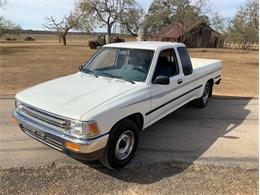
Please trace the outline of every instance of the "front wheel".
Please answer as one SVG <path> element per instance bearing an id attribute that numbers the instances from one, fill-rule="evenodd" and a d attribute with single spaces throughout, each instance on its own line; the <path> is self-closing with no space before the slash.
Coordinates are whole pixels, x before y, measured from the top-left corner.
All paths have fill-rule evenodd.
<path id="1" fill-rule="evenodd" d="M 128 164 L 130 162 L 136 151 L 138 143 L 138 130 L 136 125 L 133 121 L 129 119 L 125 119 L 117 124 L 111 131 L 107 145 L 103 156 L 100 160 L 101 163 L 105 166 L 112 169 L 118 169 L 122 168 Z"/>
<path id="2" fill-rule="evenodd" d="M 204 89 L 202 96 L 198 99 L 197 98 L 197 102 L 196 102 L 198 107 L 201 108 L 207 107 L 206 106 L 207 104 L 210 96 L 211 94 L 212 88 L 209 82 L 207 82 Z"/>

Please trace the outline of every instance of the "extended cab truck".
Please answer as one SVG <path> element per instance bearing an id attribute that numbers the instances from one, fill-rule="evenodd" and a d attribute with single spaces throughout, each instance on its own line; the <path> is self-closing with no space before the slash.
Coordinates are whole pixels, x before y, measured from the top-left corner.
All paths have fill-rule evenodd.
<path id="1" fill-rule="evenodd" d="M 104 46 L 93 55 L 84 65 L 80 66 L 80 72 L 40 84 L 25 90 L 16 95 L 16 110 L 12 113 L 22 130 L 31 137 L 54 148 L 77 158 L 89 160 L 99 159 L 106 167 L 117 169 L 124 167 L 132 158 L 136 150 L 138 142 L 138 132 L 143 130 L 157 121 L 190 101 L 195 100 L 199 107 L 205 107 L 212 92 L 213 85 L 220 83 L 222 62 L 218 60 L 198 59 L 190 59 L 188 52 L 184 44 L 178 43 L 146 41 L 148 42 L 130 42 L 109 44 Z"/>

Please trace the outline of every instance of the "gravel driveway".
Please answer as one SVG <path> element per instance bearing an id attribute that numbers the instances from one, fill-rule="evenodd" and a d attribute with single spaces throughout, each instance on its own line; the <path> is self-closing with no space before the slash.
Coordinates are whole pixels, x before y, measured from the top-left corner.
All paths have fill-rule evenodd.
<path id="1" fill-rule="evenodd" d="M 1 194 L 144 194 L 232 194 L 258 194 L 258 170 L 254 169 L 242 169 L 238 167 L 204 166 L 183 164 L 181 165 L 170 163 L 151 164 L 148 166 L 143 166 L 132 168 L 128 168 L 118 171 L 113 171 L 105 169 L 98 164 L 93 164 L 82 166 L 65 166 L 57 167 L 54 165 L 51 167 L 42 167 L 25 169 L 23 168 L 16 168 L 4 170 L 0 170 L 0 174 L 1 180 L 0 184 Z"/>

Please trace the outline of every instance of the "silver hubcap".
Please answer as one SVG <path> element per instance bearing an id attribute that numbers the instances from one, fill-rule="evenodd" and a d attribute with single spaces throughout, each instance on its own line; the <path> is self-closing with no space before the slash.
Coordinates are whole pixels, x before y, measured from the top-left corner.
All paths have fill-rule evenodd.
<path id="1" fill-rule="evenodd" d="M 207 103 L 209 97 L 210 89 L 208 85 L 206 85 L 206 86 L 203 93 L 203 102 L 204 104 Z"/>
<path id="2" fill-rule="evenodd" d="M 115 157 L 119 160 L 123 160 L 127 158 L 130 154 L 132 151 L 134 144 L 134 135 L 132 131 L 128 130 L 121 134 L 116 144 L 115 151 Z"/>

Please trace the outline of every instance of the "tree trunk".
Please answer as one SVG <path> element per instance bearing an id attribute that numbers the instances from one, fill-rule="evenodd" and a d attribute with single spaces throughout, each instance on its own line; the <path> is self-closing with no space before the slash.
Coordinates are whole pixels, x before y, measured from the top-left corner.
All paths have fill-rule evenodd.
<path id="1" fill-rule="evenodd" d="M 231 40 L 230 43 L 228 45 L 228 49 L 231 49 L 232 44 Z"/>
<path id="2" fill-rule="evenodd" d="M 111 32 L 112 26 L 109 24 L 107 24 L 107 28 L 108 40 L 110 40 L 111 36 Z M 106 44 L 108 44 L 107 42 Z"/>
<path id="3" fill-rule="evenodd" d="M 63 35 L 62 37 L 63 45 L 66 46 L 67 45 L 66 36 L 67 35 Z"/>
<path id="4" fill-rule="evenodd" d="M 63 45 L 66 46 L 67 44 L 66 37 L 70 29 L 71 28 L 67 28 L 63 34 L 62 35 Z"/>
<path id="5" fill-rule="evenodd" d="M 61 39 L 62 39 L 60 34 L 59 36 L 58 34 L 58 39 L 60 44 L 61 43 Z"/>

